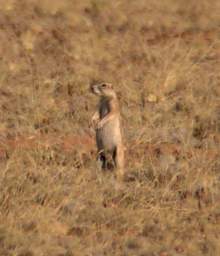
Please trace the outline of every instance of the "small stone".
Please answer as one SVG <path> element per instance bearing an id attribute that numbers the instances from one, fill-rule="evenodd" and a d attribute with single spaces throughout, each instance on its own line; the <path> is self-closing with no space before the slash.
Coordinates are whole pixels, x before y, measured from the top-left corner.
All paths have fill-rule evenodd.
<path id="1" fill-rule="evenodd" d="M 157 102 L 158 99 L 156 95 L 153 94 L 149 94 L 147 98 L 147 101 L 151 103 L 153 103 Z"/>

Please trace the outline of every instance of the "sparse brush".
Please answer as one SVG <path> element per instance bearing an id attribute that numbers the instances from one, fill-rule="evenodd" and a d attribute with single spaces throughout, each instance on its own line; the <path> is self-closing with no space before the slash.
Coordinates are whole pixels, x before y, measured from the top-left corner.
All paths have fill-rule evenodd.
<path id="1" fill-rule="evenodd" d="M 220 175 L 220 151 L 219 71 L 220 33 L 219 1 L 187 1 L 163 0 L 111 1 L 93 0 L 73 1 L 69 0 L 21 1 L 7 0 L 0 4 L 0 205 L 0 256 L 75 256 L 95 255 L 133 256 L 198 256 L 220 256 Z M 114 84 L 120 102 L 126 149 L 126 176 L 123 183 L 116 182 L 113 172 L 102 172 L 96 162 L 94 131 L 88 126 L 95 107 L 95 101 L 89 92 L 89 85 L 95 81 L 106 81 Z"/>

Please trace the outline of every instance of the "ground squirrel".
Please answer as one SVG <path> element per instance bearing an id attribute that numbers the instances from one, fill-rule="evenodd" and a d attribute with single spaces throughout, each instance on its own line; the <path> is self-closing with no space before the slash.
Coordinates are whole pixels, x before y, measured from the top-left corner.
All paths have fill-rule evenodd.
<path id="1" fill-rule="evenodd" d="M 102 165 L 102 169 L 108 169 L 109 160 L 113 160 L 114 167 L 117 169 L 117 177 L 124 177 L 124 148 L 122 138 L 120 120 L 120 116 L 119 105 L 118 101 L 117 96 L 113 88 L 112 84 L 108 83 L 99 83 L 101 84 L 91 85 L 90 89 L 94 95 L 100 96 L 100 99 L 97 110 L 94 114 L 92 118 L 92 123 L 95 128 L 96 134 L 96 140 L 98 152 L 98 157 Z"/>

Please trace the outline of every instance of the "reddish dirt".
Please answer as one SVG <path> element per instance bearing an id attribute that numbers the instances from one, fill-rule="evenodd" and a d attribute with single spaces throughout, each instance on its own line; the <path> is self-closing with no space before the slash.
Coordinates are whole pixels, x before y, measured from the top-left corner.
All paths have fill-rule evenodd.
<path id="1" fill-rule="evenodd" d="M 8 139 L 5 138 L 0 140 L 0 159 L 3 160 L 8 158 L 12 152 L 18 150 L 45 149 L 49 149 L 54 147 L 58 147 L 65 152 L 78 152 L 81 154 L 91 154 L 96 151 L 95 138 L 91 135 L 85 134 L 80 136 L 74 135 L 70 135 L 64 136 L 55 134 L 57 135 L 51 135 L 21 136 Z M 220 156 L 220 152 L 214 149 L 198 148 L 193 147 L 191 148 L 183 148 L 183 146 L 179 144 L 162 142 L 160 143 L 137 143 L 136 144 L 134 140 L 131 144 L 131 141 L 126 147 L 126 151 L 128 156 L 130 155 L 140 157 L 147 154 L 150 157 L 156 159 L 163 155 L 171 155 L 177 158 L 183 155 L 189 159 L 195 156 L 199 156 L 201 155 L 209 160 L 213 160 Z"/>
<path id="2" fill-rule="evenodd" d="M 43 148 L 48 149 L 57 146 L 63 150 L 64 152 L 68 152 L 73 150 L 77 150 L 84 153 L 89 153 L 95 150 L 95 143 L 93 138 L 89 135 L 84 134 L 86 135 L 81 136 L 71 135 L 73 136 L 67 135 L 69 136 L 56 135 L 50 136 L 52 135 L 46 135 L 20 136 L 8 139 L 5 138 L 0 141 L 0 159 L 2 159 L 7 158 L 10 154 L 12 152 L 16 150 L 20 150 L 43 149 Z"/>
<path id="3" fill-rule="evenodd" d="M 219 31 L 213 29 L 211 30 L 199 31 L 201 30 L 195 31 L 197 30 L 188 30 L 180 32 L 176 32 L 175 30 L 167 31 L 159 34 L 157 33 L 156 35 L 155 31 L 148 28 L 144 29 L 143 27 L 143 32 L 148 34 L 152 34 L 153 35 L 152 37 L 147 39 L 147 41 L 150 45 L 154 45 L 166 42 L 170 40 L 171 39 L 181 39 L 185 41 L 186 42 L 191 42 L 195 40 L 197 40 L 207 42 L 212 42 L 214 38 L 218 38 L 219 36 Z"/>

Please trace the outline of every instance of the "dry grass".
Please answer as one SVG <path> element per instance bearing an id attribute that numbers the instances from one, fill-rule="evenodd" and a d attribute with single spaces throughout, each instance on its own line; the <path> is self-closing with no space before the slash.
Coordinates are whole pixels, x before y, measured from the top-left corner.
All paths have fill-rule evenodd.
<path id="1" fill-rule="evenodd" d="M 93 0 L 73 1 L 38 0 L 0 1 L 0 149 L 0 256 L 73 256 L 102 256 L 106 255 L 125 256 L 196 256 L 201 255 L 220 256 L 220 162 L 219 158 L 220 126 L 220 74 L 220 32 L 219 1 L 177 1 L 173 0 L 161 1 L 145 0 L 129 1 L 123 0 L 115 1 Z M 112 173 L 101 173 L 95 163 L 93 134 L 88 125 L 95 106 L 95 99 L 88 91 L 88 85 L 94 80 L 106 80 L 114 83 L 121 102 L 124 131 L 127 143 L 127 177 L 123 185 L 117 184 Z"/>

